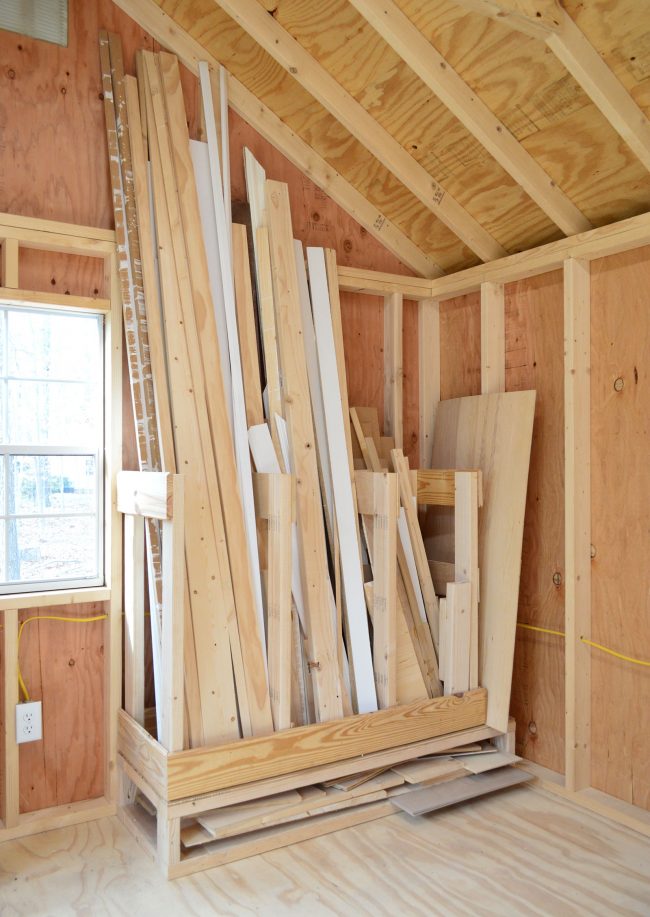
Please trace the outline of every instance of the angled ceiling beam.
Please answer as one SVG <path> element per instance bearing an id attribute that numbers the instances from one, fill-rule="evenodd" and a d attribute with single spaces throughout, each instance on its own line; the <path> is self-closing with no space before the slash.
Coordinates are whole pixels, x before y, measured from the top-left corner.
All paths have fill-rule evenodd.
<path id="1" fill-rule="evenodd" d="M 504 125 L 480 99 L 392 0 L 350 0 L 351 4 L 372 26 L 384 40 L 434 93 L 451 112 L 567 236 L 592 229 L 588 220 Z"/>
<path id="2" fill-rule="evenodd" d="M 229 75 L 229 104 L 249 124 L 327 194 L 375 238 L 413 271 L 428 279 L 443 276 L 443 270 L 409 238 L 380 212 L 356 189 L 234 77 Z M 185 31 L 178 26 L 153 0 L 114 0 L 115 4 L 122 9 L 159 43 L 176 54 L 188 69 L 197 75 L 199 61 L 206 61 L 216 69 L 220 63 Z"/>
<path id="3" fill-rule="evenodd" d="M 583 89 L 605 117 L 646 168 L 650 171 L 650 122 L 629 93 L 568 14 L 564 10 L 560 31 L 549 34 L 546 40 L 548 46 Z"/>
<path id="4" fill-rule="evenodd" d="M 554 0 L 453 0 L 460 6 L 501 22 L 511 28 L 544 40 L 548 46 L 646 168 L 650 171 L 650 121 L 567 12 Z M 541 17 L 536 16 L 541 11 Z"/>
<path id="5" fill-rule="evenodd" d="M 401 145 L 386 129 L 331 76 L 329 72 L 255 0 L 213 0 L 332 115 L 386 168 L 441 221 L 446 225 L 476 254 L 483 260 L 490 260 L 504 255 L 504 249 Z"/>

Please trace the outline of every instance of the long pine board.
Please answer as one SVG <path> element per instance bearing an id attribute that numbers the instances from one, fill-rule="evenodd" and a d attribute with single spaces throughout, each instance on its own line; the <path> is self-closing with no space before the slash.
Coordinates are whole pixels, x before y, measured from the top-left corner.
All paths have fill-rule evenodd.
<path id="1" fill-rule="evenodd" d="M 479 683 L 488 690 L 488 725 L 503 732 L 507 732 L 519 592 L 522 540 L 535 402 L 534 390 L 473 396 L 441 402 L 436 413 L 432 465 L 443 468 L 480 468 L 483 475 L 483 506 L 479 516 L 479 552 L 478 565 L 481 572 L 479 627 Z M 427 531 L 432 533 L 436 556 L 454 556 L 454 537 L 445 524 L 444 534 L 436 538 L 435 527 L 436 517 L 427 519 Z"/>
<path id="2" fill-rule="evenodd" d="M 193 364 L 193 375 L 202 382 L 208 414 L 212 454 L 204 440 L 204 461 L 208 467 L 215 462 L 221 505 L 217 496 L 211 500 L 218 534 L 224 526 L 239 634 L 239 644 L 243 666 L 251 728 L 254 735 L 265 734 L 273 729 L 262 639 L 255 613 L 256 604 L 252 565 L 249 558 L 243 508 L 221 371 L 214 310 L 209 292 L 210 285 L 191 157 L 178 63 L 174 55 L 160 54 L 160 63 L 169 120 L 169 133 L 178 185 L 180 210 L 186 241 L 192 314 L 186 316 L 185 327 L 190 353 L 200 358 L 203 373 Z M 195 396 L 201 398 L 201 387 L 196 384 Z"/>
<path id="3" fill-rule="evenodd" d="M 218 549 L 213 517 L 221 508 L 208 498 L 215 485 L 209 488 L 203 445 L 208 441 L 206 405 L 197 398 L 196 364 L 192 367 L 185 335 L 186 325 L 175 255 L 180 246 L 180 239 L 174 239 L 173 226 L 177 236 L 181 225 L 162 102 L 162 87 L 154 55 L 144 54 L 144 63 L 147 76 L 145 88 L 161 278 L 177 466 L 186 477 L 186 556 L 192 608 L 195 648 L 201 699 L 201 726 L 189 735 L 193 746 L 238 736 L 236 699 L 233 683 L 225 675 L 230 665 L 228 646 L 228 620 L 234 613 L 232 589 L 225 551 Z"/>
<path id="4" fill-rule="evenodd" d="M 329 593 L 330 587 L 314 434 L 305 356 L 302 340 L 302 324 L 287 185 L 267 180 L 266 197 L 275 302 L 276 327 L 282 373 L 283 397 L 293 465 L 291 469 L 296 478 L 297 521 L 300 533 L 299 546 L 311 665 L 317 714 L 320 721 L 339 718 L 343 715 L 342 701 L 340 693 L 336 636 L 330 613 Z"/>
<path id="5" fill-rule="evenodd" d="M 261 780 L 404 745 L 408 743 L 452 733 L 485 723 L 487 692 L 481 688 L 461 696 L 443 697 L 419 701 L 409 705 L 367 714 L 361 714 L 314 725 L 294 728 L 266 737 L 244 740 L 219 747 L 196 749 L 167 756 L 167 799 L 171 801 Z"/>
<path id="6" fill-rule="evenodd" d="M 352 674 L 355 680 L 358 713 L 377 710 L 377 695 L 375 690 L 369 632 L 363 587 L 361 555 L 356 525 L 357 515 L 349 464 L 345 426 L 348 421 L 344 414 L 339 380 L 324 253 L 323 249 L 307 248 L 317 354 L 331 471 L 335 509 L 348 629 L 349 648 L 352 658 Z M 382 590 L 381 597 L 388 598 Z"/>

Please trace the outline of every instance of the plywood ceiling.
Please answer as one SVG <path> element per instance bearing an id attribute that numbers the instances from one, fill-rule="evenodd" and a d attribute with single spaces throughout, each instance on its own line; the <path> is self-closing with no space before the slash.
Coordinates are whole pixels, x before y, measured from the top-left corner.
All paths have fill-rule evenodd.
<path id="1" fill-rule="evenodd" d="M 646 211 L 650 205 L 650 128 L 644 116 L 650 111 L 650 4 L 631 0 L 502 0 L 397 0 L 390 2 L 331 0 L 117 0 L 137 20 L 148 6 L 162 12 L 218 61 L 319 156 L 446 273 L 471 265 L 503 250 L 510 253 Z M 395 17 L 431 45 L 431 57 L 444 70 L 454 69 L 486 124 L 504 137 L 543 190 L 536 200 L 507 161 L 498 162 L 455 106 L 447 107 L 415 71 L 415 46 L 398 54 L 379 33 Z M 556 199 L 569 215 L 561 229 L 556 213 L 542 198 Z M 633 124 L 634 138 L 617 119 L 626 117 Z M 416 191 L 428 182 L 432 190 L 430 198 Z M 575 55 L 578 64 L 566 64 L 566 53 Z M 328 90 L 327 75 L 336 81 Z"/>

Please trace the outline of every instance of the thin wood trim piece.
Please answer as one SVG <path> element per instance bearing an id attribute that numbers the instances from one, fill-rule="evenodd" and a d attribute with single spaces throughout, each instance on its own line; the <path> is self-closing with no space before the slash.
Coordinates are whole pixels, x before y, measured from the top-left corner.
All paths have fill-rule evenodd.
<path id="1" fill-rule="evenodd" d="M 341 86 L 277 20 L 269 16 L 256 0 L 216 0 L 226 13 L 289 73 L 300 73 L 300 84 L 390 171 L 439 219 L 482 259 L 487 260 L 504 254 L 503 248 L 401 145 L 378 121 Z"/>
<path id="2" fill-rule="evenodd" d="M 173 506 L 172 517 L 163 521 L 162 532 L 163 613 L 162 628 L 162 661 L 163 679 L 162 708 L 162 729 L 159 740 L 168 751 L 179 751 L 183 749 L 184 733 L 183 713 L 184 709 L 183 672 L 184 650 L 184 599 L 185 595 L 184 526 L 184 478 L 175 474 L 173 484 Z"/>
<path id="3" fill-rule="evenodd" d="M 245 740 L 219 747 L 196 749 L 167 756 L 167 798 L 171 801 L 281 775 L 370 753 L 483 725 L 486 714 L 486 690 L 478 689 L 460 696 L 442 697 L 420 701 L 404 706 L 293 729 L 266 737 Z"/>
<path id="4" fill-rule="evenodd" d="M 388 45 L 435 94 L 460 122 L 566 235 L 582 232 L 591 228 L 591 224 L 524 147 L 453 68 L 392 0 L 382 0 L 381 11 L 373 0 L 351 0 L 353 6 L 377 31 Z"/>
<path id="5" fill-rule="evenodd" d="M 120 513 L 164 520 L 172 517 L 173 507 L 173 498 L 174 476 L 167 472 L 151 472 L 121 471 L 117 473 L 117 508 Z"/>
<path id="6" fill-rule="evenodd" d="M 117 510 L 116 475 L 122 464 L 123 397 L 122 384 L 123 359 L 122 342 L 123 337 L 121 305 L 116 251 L 109 257 L 104 259 L 104 285 L 110 296 L 111 310 L 104 320 L 104 343 L 105 415 L 104 420 L 106 456 L 104 496 L 105 516 L 108 527 L 108 535 L 104 555 L 107 582 L 119 584 L 123 581 L 123 545 L 121 519 Z M 118 588 L 111 591 L 108 607 L 108 617 L 104 623 L 104 796 L 107 803 L 115 804 L 118 795 L 117 741 L 117 715 L 122 699 L 122 678 L 123 610 L 122 591 Z M 144 555 L 143 551 L 140 556 L 142 562 Z"/>
<path id="7" fill-rule="evenodd" d="M 0 243 L 2 247 L 1 256 L 2 258 L 1 267 L 2 287 L 9 289 L 19 289 L 19 247 L 18 240 L 11 238 L 2 238 L 0 235 Z"/>
<path id="8" fill-rule="evenodd" d="M 302 325 L 287 185 L 267 180 L 266 197 L 270 235 L 276 320 L 285 407 L 292 459 L 291 472 L 296 476 L 297 518 L 300 534 L 299 545 L 308 634 L 315 699 L 320 721 L 342 716 L 342 700 L 340 695 L 336 636 L 330 614 L 331 585 L 329 580 L 317 463 L 314 446 L 315 441 L 304 349 L 302 345 Z"/>
<path id="9" fill-rule="evenodd" d="M 396 448 L 403 449 L 403 298 L 401 293 L 390 293 L 384 299 L 384 434 L 393 437 Z"/>
<path id="10" fill-rule="evenodd" d="M 233 268 L 238 332 L 242 366 L 246 411 L 246 422 L 249 427 L 264 422 L 255 318 L 248 250 L 247 230 L 244 225 L 232 224 Z"/>
<path id="11" fill-rule="evenodd" d="M 397 476 L 386 472 L 373 474 L 374 489 L 373 536 L 373 568 L 374 578 L 372 594 L 373 618 L 373 653 L 375 682 L 379 707 L 384 710 L 397 704 L 397 521 L 399 500 Z"/>
<path id="12" fill-rule="evenodd" d="M 400 292 L 404 298 L 417 301 L 431 298 L 432 281 L 423 278 L 375 271 L 363 268 L 350 267 L 338 264 L 337 269 L 339 287 L 341 291 L 351 292 L 375 296 L 382 296 Z"/>
<path id="13" fill-rule="evenodd" d="M 431 467 L 435 414 L 440 398 L 440 331 L 439 302 L 434 299 L 423 299 L 418 304 L 418 347 L 419 403 L 419 429 L 420 467 L 424 469 Z"/>
<path id="14" fill-rule="evenodd" d="M 3 745 L 4 757 L 3 768 L 4 828 L 13 828 L 18 824 L 19 816 L 19 750 L 16 741 L 16 709 L 19 699 L 18 676 L 18 611 L 14 608 L 5 610 L 3 614 L 4 704 L 4 741 Z"/>
<path id="15" fill-rule="evenodd" d="M 302 244 L 299 240 L 294 240 L 294 247 L 298 280 L 302 322 L 302 339 L 305 352 L 314 427 L 316 438 L 319 471 L 330 554 L 334 559 L 335 574 L 339 573 L 339 565 L 336 559 L 337 542 L 331 460 L 329 450 L 324 407 L 325 387 L 321 381 L 314 318 Z M 339 383 L 339 391 L 343 390 Z"/>
<path id="16" fill-rule="evenodd" d="M 292 533 L 292 476 L 281 474 L 269 475 L 268 540 L 268 567 L 267 590 L 269 689 L 275 731 L 291 728 L 292 642 L 291 599 L 292 563 L 291 537 Z"/>
<path id="17" fill-rule="evenodd" d="M 468 605 L 470 641 L 469 664 L 469 689 L 479 686 L 479 590 L 478 539 L 479 471 L 457 471 L 455 475 L 455 514 L 454 535 L 455 583 L 467 582 L 470 587 L 468 596 L 464 591 L 459 595 L 463 603 Z M 458 589 L 455 589 L 456 597 L 460 594 Z"/>
<path id="18" fill-rule="evenodd" d="M 283 462 L 283 455 L 275 420 L 276 416 L 284 416 L 280 378 L 279 359 L 273 289 L 269 234 L 267 226 L 262 226 L 256 231 L 257 251 L 258 305 L 260 320 L 260 329 L 264 359 L 266 380 L 266 390 L 268 402 L 268 421 L 272 439 L 279 461 Z M 290 471 L 285 467 L 285 471 Z"/>
<path id="19" fill-rule="evenodd" d="M 566 754 L 565 771 L 567 788 L 572 791 L 582 790 L 591 784 L 591 750 L 590 746 L 591 720 L 591 649 L 581 641 L 582 636 L 589 639 L 591 631 L 591 506 L 590 465 L 590 310 L 590 268 L 587 262 L 568 259 L 564 268 L 565 434 L 565 664 Z"/>
<path id="20" fill-rule="evenodd" d="M 28 306 L 34 308 L 51 308 L 55 306 L 59 309 L 70 311 L 81 311 L 96 312 L 106 314 L 111 311 L 110 300 L 98 297 L 89 297 L 34 291 L 19 290 L 5 284 L 0 289 L 0 301 L 6 301 L 19 305 Z"/>
<path id="21" fill-rule="evenodd" d="M 145 691 L 144 594 L 145 589 L 144 572 L 144 553 L 145 549 L 144 528 L 144 520 L 142 516 L 126 515 L 124 521 L 124 702 L 124 708 L 140 725 L 144 725 Z"/>
<path id="22" fill-rule="evenodd" d="M 437 598 L 434 589 L 423 539 L 417 515 L 416 498 L 413 492 L 408 467 L 408 463 L 400 449 L 391 450 L 392 463 L 399 483 L 400 501 L 404 510 L 409 536 L 412 548 L 426 614 L 436 651 L 439 643 L 439 611 Z"/>
<path id="23" fill-rule="evenodd" d="M 504 283 L 484 282 L 481 286 L 481 390 L 482 394 L 496 393 L 505 391 L 505 312 Z"/>
<path id="24" fill-rule="evenodd" d="M 77 241 L 82 248 L 73 251 L 82 255 L 89 248 L 100 251 L 109 256 L 114 252 L 116 241 L 116 232 L 112 230 L 40 218 L 36 218 L 7 212 L 0 212 L 0 238 L 5 238 L 5 232 L 8 237 L 15 238 L 21 241 L 29 239 L 31 233 L 42 233 L 51 235 L 55 245 L 59 237 L 68 238 L 73 242 Z M 102 248 L 96 248 L 91 244 L 95 242 L 100 243 Z"/>
<path id="25" fill-rule="evenodd" d="M 350 472 L 345 425 L 347 419 L 343 413 L 343 397 L 340 387 L 328 289 L 324 250 L 308 247 L 307 252 L 312 300 L 312 307 L 327 441 L 330 463 L 345 601 L 348 634 L 358 713 L 365 713 L 378 709 L 362 575 L 362 566 L 356 525 L 356 506 Z"/>
<path id="26" fill-rule="evenodd" d="M 445 695 L 468 691 L 470 678 L 471 638 L 471 602 L 472 584 L 468 581 L 449 583 L 447 587 L 446 608 L 446 656 L 444 668 L 445 680 Z"/>

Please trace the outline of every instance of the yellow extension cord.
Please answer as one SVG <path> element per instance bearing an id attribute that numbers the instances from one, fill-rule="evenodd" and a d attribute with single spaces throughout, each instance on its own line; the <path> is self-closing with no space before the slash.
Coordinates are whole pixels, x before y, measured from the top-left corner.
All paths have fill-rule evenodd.
<path id="1" fill-rule="evenodd" d="M 36 620 L 51 620 L 69 623 L 91 623 L 107 619 L 108 615 L 104 614 L 97 616 L 74 618 L 57 615 L 39 615 L 30 617 L 21 622 L 17 639 L 17 652 L 19 657 L 20 640 L 23 630 L 26 625 Z M 581 636 L 580 642 L 614 657 L 633 664 L 650 668 L 650 661 L 642 660 L 623 654 Z M 517 626 L 523 629 L 565 638 L 565 633 L 561 631 L 518 622 Z M 29 701 L 30 697 L 21 673 L 19 659 L 17 665 L 19 686 L 25 700 Z"/>
<path id="2" fill-rule="evenodd" d="M 29 623 L 36 620 L 49 620 L 60 621 L 68 623 L 89 623 L 107 619 L 108 615 L 104 614 L 102 615 L 87 617 L 66 617 L 58 615 L 38 615 L 27 618 L 21 622 L 18 632 L 17 641 L 17 666 L 19 687 L 24 697 L 25 701 L 29 701 L 30 697 L 21 673 L 19 657 L 20 641 L 24 627 Z"/>
<path id="3" fill-rule="evenodd" d="M 637 659 L 618 652 L 581 636 L 579 639 L 582 643 L 597 649 L 605 653 L 614 657 L 633 664 L 645 667 L 650 667 L 650 661 Z M 565 633 L 560 631 L 517 622 L 517 626 L 524 629 L 548 634 L 565 638 Z"/>

